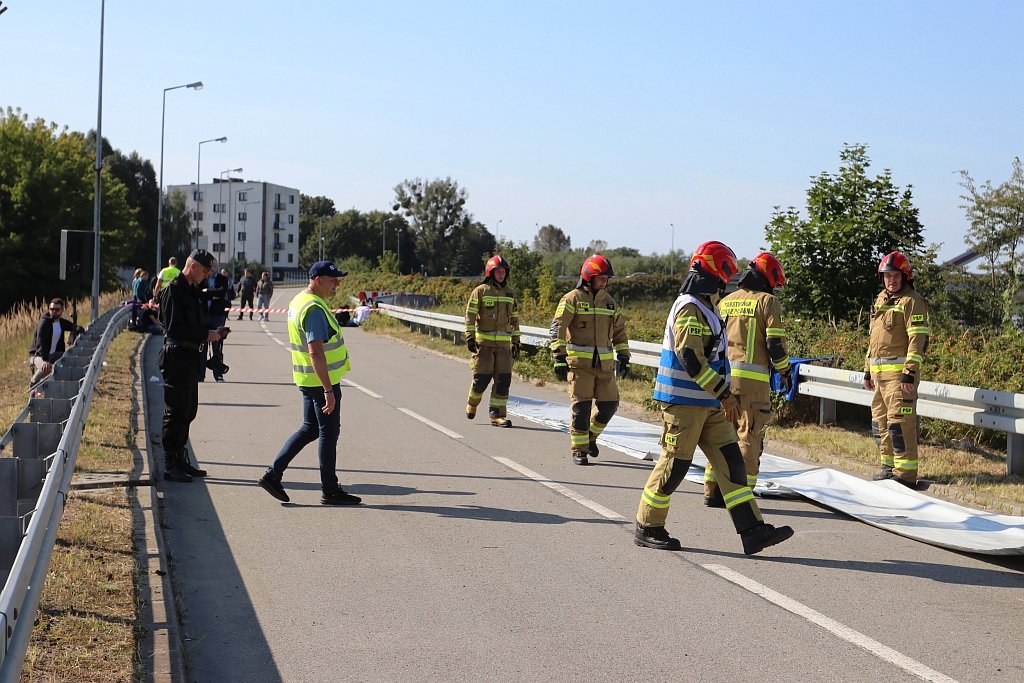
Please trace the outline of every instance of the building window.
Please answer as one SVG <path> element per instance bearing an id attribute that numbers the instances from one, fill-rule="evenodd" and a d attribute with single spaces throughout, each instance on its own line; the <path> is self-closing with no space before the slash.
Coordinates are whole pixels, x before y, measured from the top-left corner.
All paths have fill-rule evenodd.
<path id="1" fill-rule="evenodd" d="M 247 201 L 247 192 L 242 191 L 244 192 L 238 192 L 238 201 L 242 202 Z"/>
<path id="2" fill-rule="evenodd" d="M 214 252 L 224 252 L 225 250 L 225 245 L 222 243 L 214 243 L 212 246 Z"/>
<path id="3" fill-rule="evenodd" d="M 227 226 L 223 223 L 214 223 L 212 227 L 213 232 L 225 232 Z"/>
<path id="4" fill-rule="evenodd" d="M 288 234 L 288 242 L 290 243 L 294 243 L 294 235 L 292 234 Z"/>
<path id="5" fill-rule="evenodd" d="M 242 252 L 238 252 L 237 256 L 236 257 L 236 261 L 244 263 L 246 260 L 246 256 L 244 251 Z"/>
<path id="6" fill-rule="evenodd" d="M 193 212 L 192 215 L 193 216 L 193 220 L 199 221 L 203 220 L 203 212 L 199 211 L 197 212 Z"/>
<path id="7" fill-rule="evenodd" d="M 290 224 L 294 224 L 294 215 L 289 214 L 288 217 L 288 223 Z"/>
<path id="8" fill-rule="evenodd" d="M 289 202 L 290 204 L 294 204 L 295 202 L 295 196 L 296 195 L 293 194 L 289 195 Z"/>
<path id="9" fill-rule="evenodd" d="M 221 214 L 225 213 L 225 204 L 221 203 L 214 203 L 213 208 L 214 213 Z"/>
<path id="10" fill-rule="evenodd" d="M 293 262 L 294 258 L 293 259 L 293 254 L 289 253 L 288 256 L 288 262 L 291 263 Z"/>
<path id="11" fill-rule="evenodd" d="M 193 195 L 193 200 L 196 201 L 201 201 L 203 198 L 203 194 L 202 192 L 198 190 L 194 190 Z"/>
<path id="12" fill-rule="evenodd" d="M 279 254 L 277 253 L 276 252 L 273 256 L 273 260 L 275 263 L 279 262 Z"/>
<path id="13" fill-rule="evenodd" d="M 237 241 L 241 242 L 245 242 L 246 240 L 246 232 L 242 231 L 237 233 Z"/>
<path id="14" fill-rule="evenodd" d="M 247 213 L 245 212 L 239 212 L 238 215 L 238 220 L 243 222 L 247 220 Z"/>

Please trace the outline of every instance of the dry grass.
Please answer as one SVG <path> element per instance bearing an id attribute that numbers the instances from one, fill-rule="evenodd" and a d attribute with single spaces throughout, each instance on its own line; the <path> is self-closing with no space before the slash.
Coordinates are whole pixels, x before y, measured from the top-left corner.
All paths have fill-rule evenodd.
<path id="1" fill-rule="evenodd" d="M 22 681 L 128 681 L 137 678 L 139 630 L 136 596 L 137 565 L 133 551 L 131 503 L 124 488 L 72 492 L 67 504 L 25 662 Z M 134 443 L 131 421 L 134 355 L 140 336 L 128 332 L 114 339 L 90 411 L 75 471 L 129 472 L 132 466 Z"/>
<path id="2" fill-rule="evenodd" d="M 937 497 L 1014 515 L 1024 515 L 1024 478 L 1007 475 L 1005 455 L 948 448 L 925 444 L 920 447 L 921 476 L 934 482 L 928 492 Z M 817 462 L 867 478 L 877 471 L 879 466 L 876 446 L 868 431 L 860 432 L 842 428 L 811 425 L 780 427 L 774 425 L 769 428 L 770 450 L 808 462 Z M 387 335 L 404 342 L 461 358 L 470 358 L 464 346 L 454 344 L 450 338 L 431 337 L 411 331 L 397 320 L 382 315 L 373 317 L 366 328 L 369 332 Z M 630 379 L 618 383 L 623 404 L 619 411 L 649 418 L 658 416 L 657 406 L 651 401 L 651 381 Z M 556 382 L 544 355 L 539 354 L 534 362 L 517 361 L 515 368 L 521 379 L 526 378 L 539 385 Z"/>

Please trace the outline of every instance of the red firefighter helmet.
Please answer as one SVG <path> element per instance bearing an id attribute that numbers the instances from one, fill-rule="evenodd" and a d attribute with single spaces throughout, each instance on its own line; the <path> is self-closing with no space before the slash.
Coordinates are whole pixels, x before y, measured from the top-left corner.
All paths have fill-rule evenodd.
<path id="1" fill-rule="evenodd" d="M 699 265 L 700 271 L 713 275 L 726 284 L 738 271 L 738 263 L 734 251 L 723 243 L 718 241 L 708 241 L 699 245 L 694 252 L 690 262 L 690 268 L 696 270 Z"/>
<path id="2" fill-rule="evenodd" d="M 777 289 L 783 287 L 786 282 L 786 277 L 782 265 L 773 254 L 766 252 L 761 252 L 750 261 L 750 266 L 763 275 L 772 289 Z"/>
<path id="3" fill-rule="evenodd" d="M 912 279 L 912 268 L 909 260 L 901 251 L 894 251 L 883 257 L 879 264 L 877 272 L 880 279 L 883 273 L 888 272 L 902 272 L 904 276 L 904 280 L 908 281 Z"/>
<path id="4" fill-rule="evenodd" d="M 499 268 L 504 268 L 506 271 L 506 279 L 510 274 L 511 269 L 508 262 L 500 255 L 497 254 L 488 259 L 485 265 L 485 279 L 491 276 L 494 269 Z"/>
<path id="5" fill-rule="evenodd" d="M 610 261 L 604 255 L 596 254 L 587 258 L 583 264 L 580 275 L 583 280 L 589 283 L 594 276 L 605 275 L 611 277 L 615 275 Z"/>

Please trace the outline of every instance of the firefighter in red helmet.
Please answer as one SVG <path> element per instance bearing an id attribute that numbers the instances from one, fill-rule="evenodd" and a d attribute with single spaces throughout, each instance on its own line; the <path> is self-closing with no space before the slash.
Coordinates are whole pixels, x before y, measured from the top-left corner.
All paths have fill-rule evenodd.
<path id="1" fill-rule="evenodd" d="M 616 377 L 627 377 L 630 354 L 624 320 L 616 303 L 606 290 L 608 279 L 614 274 L 610 260 L 596 253 L 584 261 L 576 288 L 564 295 L 558 304 L 550 329 L 550 349 L 554 358 L 554 370 L 558 378 L 569 380 L 571 415 L 570 428 L 571 454 L 574 464 L 589 465 L 588 457 L 597 457 L 599 451 L 596 441 L 617 410 L 619 399 Z"/>
<path id="2" fill-rule="evenodd" d="M 684 479 L 698 445 L 718 472 L 724 501 L 746 554 L 754 554 L 791 537 L 794 531 L 788 526 L 776 527 L 765 523 L 747 480 L 745 467 L 733 423 L 741 405 L 728 386 L 725 330 L 716 306 L 726 285 L 738 270 L 735 254 L 726 244 L 712 240 L 697 247 L 679 293 L 668 314 L 653 397 L 662 407 L 663 426 L 660 456 L 643 490 L 637 513 L 634 543 L 639 546 L 670 551 L 682 549 L 678 539 L 671 537 L 665 526 L 673 493 Z"/>
<path id="3" fill-rule="evenodd" d="M 492 426 L 511 427 L 506 413 L 514 360 L 520 355 L 520 337 L 518 304 L 514 292 L 509 286 L 510 265 L 501 255 L 494 255 L 486 262 L 484 281 L 474 289 L 468 301 L 465 314 L 465 337 L 468 350 L 473 354 L 471 362 L 472 378 L 466 409 L 467 418 L 474 419 L 486 387 L 493 380 L 489 404 L 489 415 Z"/>
<path id="4" fill-rule="evenodd" d="M 869 344 L 865 364 L 864 387 L 875 392 L 872 402 L 872 432 L 880 451 L 881 468 L 874 480 L 893 479 L 910 487 L 916 487 L 918 478 L 918 456 L 917 403 L 922 364 L 927 350 L 930 331 L 928 303 L 912 286 L 912 271 L 910 261 L 902 252 L 893 251 L 881 259 L 877 271 L 884 287 L 872 306 Z"/>
<path id="5" fill-rule="evenodd" d="M 786 278 L 782 265 L 774 255 L 763 251 L 753 258 L 739 280 L 737 291 L 723 297 L 719 304 L 719 311 L 724 322 L 727 338 L 727 352 L 730 368 L 730 389 L 740 402 L 739 418 L 736 423 L 738 443 L 746 467 L 747 485 L 752 488 L 756 485 L 766 427 L 771 416 L 770 377 L 772 369 L 781 374 L 785 391 L 790 383 L 789 355 L 786 348 L 786 331 L 783 325 L 781 305 L 774 292 L 784 286 Z M 713 467 L 709 465 L 705 470 L 704 504 L 711 507 L 725 507 Z"/>

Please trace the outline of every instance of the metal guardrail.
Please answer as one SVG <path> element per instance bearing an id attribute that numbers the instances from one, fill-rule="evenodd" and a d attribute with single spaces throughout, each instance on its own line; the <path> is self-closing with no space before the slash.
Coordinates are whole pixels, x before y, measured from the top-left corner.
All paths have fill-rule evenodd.
<path id="1" fill-rule="evenodd" d="M 0 601 L 0 683 L 17 683 L 20 677 L 29 640 L 70 486 L 82 434 L 101 367 L 111 341 L 126 327 L 130 313 L 130 307 L 118 307 L 100 316 L 55 365 L 52 376 L 35 389 L 43 396 L 34 396 L 0 443 L 0 520 L 0 577 L 4 578 Z"/>
<path id="2" fill-rule="evenodd" d="M 918 414 L 922 416 L 1007 432 L 1007 473 L 1024 476 L 1024 394 L 921 381 L 919 388 Z M 819 398 L 819 421 L 823 424 L 835 424 L 838 403 L 844 403 L 871 406 L 873 392 L 863 388 L 864 372 L 803 364 L 799 366 L 798 393 Z M 379 308 L 387 314 L 427 333 L 436 330 L 451 331 L 457 344 L 462 342 L 464 323 L 463 317 L 381 304 Z M 655 367 L 659 364 L 661 344 L 630 340 L 631 364 Z M 522 344 L 546 347 L 549 340 L 547 328 L 521 326 Z"/>

